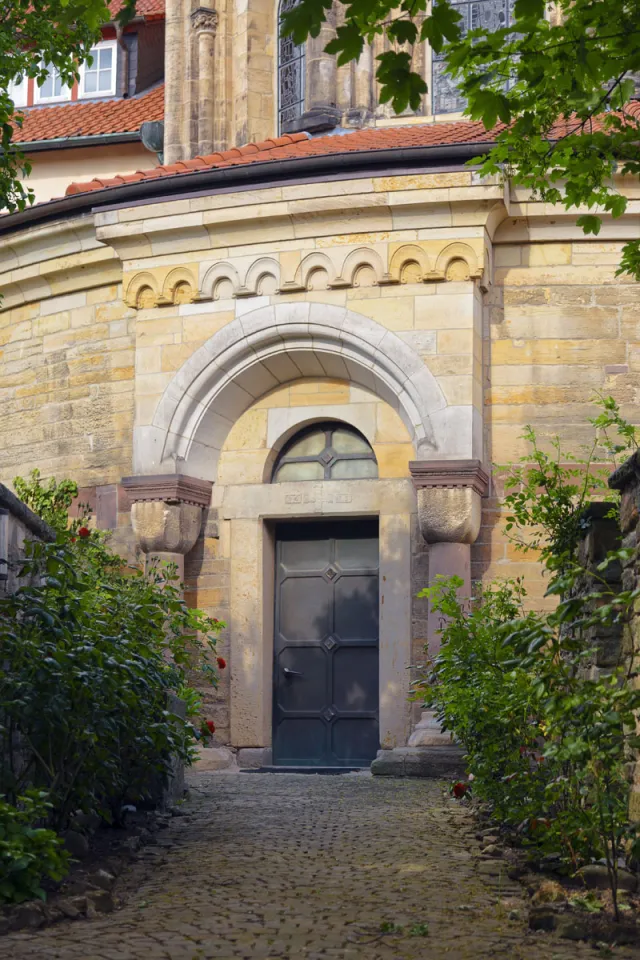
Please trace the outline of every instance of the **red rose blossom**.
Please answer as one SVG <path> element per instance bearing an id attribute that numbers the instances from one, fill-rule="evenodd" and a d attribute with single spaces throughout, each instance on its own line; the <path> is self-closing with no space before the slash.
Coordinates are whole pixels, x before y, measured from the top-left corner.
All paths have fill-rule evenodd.
<path id="1" fill-rule="evenodd" d="M 215 733 L 215 725 L 213 721 L 211 720 L 206 720 L 206 725 L 208 729 L 211 734 Z"/>
<path id="2" fill-rule="evenodd" d="M 217 663 L 218 667 L 221 671 L 225 669 L 227 665 L 226 661 L 223 657 L 219 656 L 218 658 L 217 656 Z"/>
<path id="3" fill-rule="evenodd" d="M 454 797 L 458 799 L 462 797 L 467 793 L 469 789 L 469 785 L 462 782 L 458 782 L 453 785 L 452 790 Z"/>
<path id="4" fill-rule="evenodd" d="M 88 538 L 90 535 L 90 531 L 87 527 L 83 526 L 78 531 L 78 535 L 82 538 Z"/>

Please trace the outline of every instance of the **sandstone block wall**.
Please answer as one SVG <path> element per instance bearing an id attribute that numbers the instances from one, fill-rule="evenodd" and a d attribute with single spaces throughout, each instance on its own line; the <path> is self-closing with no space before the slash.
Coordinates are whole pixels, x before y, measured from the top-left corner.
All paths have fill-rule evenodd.
<path id="1" fill-rule="evenodd" d="M 185 473 L 214 481 L 212 507 L 185 565 L 186 599 L 231 622 L 231 526 L 247 519 L 240 506 L 249 498 L 259 501 L 279 447 L 294 430 L 313 419 L 344 418 L 368 436 L 378 459 L 381 491 L 402 491 L 403 523 L 412 527 L 406 596 L 428 583 L 428 549 L 418 534 L 408 462 L 414 459 L 480 458 L 492 472 L 491 488 L 483 501 L 483 524 L 471 555 L 473 579 L 523 576 L 533 605 L 546 606 L 544 575 L 534 556 L 520 554 L 504 533 L 503 482 L 497 467 L 528 452 L 520 437 L 525 424 L 532 424 L 544 445 L 556 433 L 569 453 L 579 453 L 591 436 L 594 392 L 613 393 L 633 421 L 640 373 L 640 291 L 615 273 L 622 243 L 638 229 L 634 216 L 605 224 L 599 240 L 586 240 L 571 220 L 463 170 L 279 186 L 136 205 L 27 229 L 0 240 L 0 479 L 7 482 L 37 466 L 45 476 L 74 477 L 94 504 L 97 524 L 113 531 L 114 545 L 132 561 L 139 561 L 121 478 L 134 473 Z M 426 603 L 415 599 L 411 606 L 412 661 L 420 659 L 426 632 Z M 222 732 L 228 730 L 228 674 L 217 693 L 205 692 Z M 320 491 L 314 504 L 283 504 L 284 511 L 349 512 Z M 206 378 L 224 353 L 213 388 Z M 410 397 L 420 395 L 425 404 L 418 411 Z M 186 401 L 192 404 L 174 433 Z M 230 633 L 221 640 L 225 656 Z"/>

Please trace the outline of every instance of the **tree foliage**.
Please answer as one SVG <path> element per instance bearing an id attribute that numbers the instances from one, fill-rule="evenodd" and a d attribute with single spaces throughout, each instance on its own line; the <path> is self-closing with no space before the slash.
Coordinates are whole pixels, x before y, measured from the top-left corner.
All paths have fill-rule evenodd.
<path id="1" fill-rule="evenodd" d="M 22 184 L 20 178 L 29 175 L 30 166 L 20 148 L 12 142 L 15 128 L 22 125 L 22 113 L 14 105 L 9 90 L 9 83 L 31 77 L 38 86 L 47 79 L 46 64 L 52 65 L 58 72 L 64 83 L 70 86 L 77 79 L 80 65 L 88 59 L 90 48 L 101 39 L 101 26 L 112 19 L 106 0 L 39 0 L 35 4 L 29 0 L 12 0 L 3 4 L 0 25 L 0 208 L 10 211 L 23 208 L 34 199 L 33 191 Z M 132 17 L 136 0 L 126 0 L 116 17 L 123 24 Z"/>
<path id="2" fill-rule="evenodd" d="M 412 48 L 426 40 L 436 54 L 443 53 L 449 72 L 456 78 L 468 104 L 466 114 L 494 132 L 495 146 L 478 161 L 481 174 L 506 173 L 514 182 L 530 189 L 541 200 L 581 211 L 578 222 L 586 234 L 598 234 L 604 213 L 617 219 L 627 210 L 628 200 L 612 183 L 613 173 L 637 179 L 640 174 L 640 104 L 630 110 L 628 101 L 634 93 L 634 74 L 640 74 L 640 3 L 636 0 L 558 0 L 551 10 L 545 0 L 516 0 L 511 23 L 493 32 L 483 27 L 465 32 L 454 2 L 440 0 L 430 7 L 428 0 L 344 0 L 344 23 L 326 49 L 337 55 L 339 65 L 359 58 L 365 45 L 379 35 L 387 37 L 391 47 L 378 56 L 377 78 L 381 85 L 380 101 L 390 102 L 395 112 L 419 108 L 427 88 L 424 78 L 412 69 Z M 285 16 L 284 29 L 299 43 L 318 34 L 333 0 L 301 0 Z M 640 279 L 640 239 L 626 243 L 619 270 Z"/>

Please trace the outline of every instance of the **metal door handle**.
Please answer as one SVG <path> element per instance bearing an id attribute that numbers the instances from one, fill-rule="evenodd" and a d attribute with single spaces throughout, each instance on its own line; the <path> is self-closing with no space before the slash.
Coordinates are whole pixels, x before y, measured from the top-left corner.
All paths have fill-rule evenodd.
<path id="1" fill-rule="evenodd" d="M 283 671 L 286 679 L 294 676 L 299 677 L 303 677 L 302 673 L 292 670 L 284 666 Z"/>

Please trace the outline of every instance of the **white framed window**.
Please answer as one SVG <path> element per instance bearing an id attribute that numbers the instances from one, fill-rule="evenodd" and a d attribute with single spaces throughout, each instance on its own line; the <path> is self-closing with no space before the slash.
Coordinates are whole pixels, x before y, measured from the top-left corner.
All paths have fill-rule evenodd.
<path id="1" fill-rule="evenodd" d="M 48 72 L 47 78 L 41 86 L 35 85 L 35 103 L 41 103 L 56 102 L 69 100 L 71 97 L 71 91 L 69 87 L 65 86 L 59 73 L 56 67 L 52 65 L 46 65 Z"/>
<path id="2" fill-rule="evenodd" d="M 28 79 L 25 75 L 23 78 L 18 77 L 9 82 L 7 93 L 13 102 L 15 108 L 27 106 L 28 90 Z"/>
<path id="3" fill-rule="evenodd" d="M 80 81 L 78 94 L 80 98 L 86 98 L 108 96 L 114 96 L 116 91 L 116 57 L 117 47 L 116 40 L 102 42 L 93 47 L 90 52 L 91 60 L 83 64 L 80 70 Z"/>

